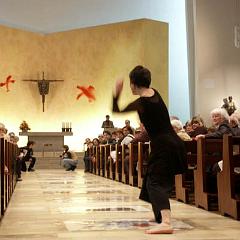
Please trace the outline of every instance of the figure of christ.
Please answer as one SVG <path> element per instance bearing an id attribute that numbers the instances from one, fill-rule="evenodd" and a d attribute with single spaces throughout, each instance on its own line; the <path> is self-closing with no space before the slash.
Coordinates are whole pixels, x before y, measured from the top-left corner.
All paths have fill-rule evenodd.
<path id="1" fill-rule="evenodd" d="M 45 97 L 49 92 L 49 86 L 51 82 L 61 82 L 65 80 L 45 80 L 44 75 L 44 71 L 43 73 L 42 80 L 38 80 L 30 79 L 22 80 L 25 81 L 36 82 L 38 84 L 38 88 L 39 92 L 42 97 L 43 113 L 45 110 L 44 106 L 45 102 Z"/>

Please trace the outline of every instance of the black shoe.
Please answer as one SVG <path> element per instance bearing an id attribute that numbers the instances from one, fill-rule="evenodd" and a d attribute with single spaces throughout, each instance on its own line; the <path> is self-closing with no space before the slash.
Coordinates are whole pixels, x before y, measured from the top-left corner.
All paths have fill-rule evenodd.
<path id="1" fill-rule="evenodd" d="M 27 172 L 34 172 L 36 170 L 32 168 L 27 170 L 29 171 Z"/>
<path id="2" fill-rule="evenodd" d="M 66 171 L 70 171 L 71 169 L 72 168 L 67 168 Z"/>
<path id="3" fill-rule="evenodd" d="M 76 166 L 72 166 L 71 169 L 73 172 L 76 168 Z"/>

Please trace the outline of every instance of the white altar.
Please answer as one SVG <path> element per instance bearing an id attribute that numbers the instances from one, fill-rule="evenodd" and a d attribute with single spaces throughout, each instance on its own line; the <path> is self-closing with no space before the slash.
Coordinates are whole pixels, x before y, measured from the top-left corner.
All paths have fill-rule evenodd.
<path id="1" fill-rule="evenodd" d="M 34 151 L 39 152 L 60 152 L 63 150 L 64 140 L 64 136 L 71 136 L 74 134 L 71 132 L 19 132 L 19 136 L 28 136 L 28 141 L 34 141 L 35 143 L 34 147 Z"/>

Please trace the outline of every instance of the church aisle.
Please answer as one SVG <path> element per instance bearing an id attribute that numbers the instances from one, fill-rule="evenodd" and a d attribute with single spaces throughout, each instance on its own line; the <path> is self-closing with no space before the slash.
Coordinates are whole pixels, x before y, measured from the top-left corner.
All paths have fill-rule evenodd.
<path id="1" fill-rule="evenodd" d="M 214 239 L 229 240 L 236 240 L 240 238 L 240 222 L 181 203 L 172 200 L 173 223 L 175 230 L 175 234 L 171 235 L 148 235 L 144 233 L 145 229 L 149 228 L 149 223 L 147 220 L 153 217 L 150 205 L 138 199 L 139 189 L 120 183 L 90 174 L 86 174 L 81 170 L 74 172 L 67 172 L 63 170 L 38 170 L 34 172 L 23 174 L 23 181 L 18 183 L 0 227 L 0 239 L 37 239 L 46 240 L 54 239 L 113 240 L 126 240 L 130 239 L 143 240 L 159 239 L 172 240 Z"/>

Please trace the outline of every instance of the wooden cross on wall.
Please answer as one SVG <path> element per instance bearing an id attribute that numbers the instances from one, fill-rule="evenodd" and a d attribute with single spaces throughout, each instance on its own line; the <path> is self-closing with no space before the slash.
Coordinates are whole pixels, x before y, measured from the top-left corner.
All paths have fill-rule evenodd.
<path id="1" fill-rule="evenodd" d="M 39 92 L 42 97 L 43 113 L 44 111 L 45 97 L 49 92 L 49 86 L 51 82 L 61 82 L 65 80 L 46 80 L 44 77 L 44 73 L 43 71 L 42 80 L 28 79 L 21 80 L 24 81 L 36 82 L 38 84 L 38 88 Z"/>

